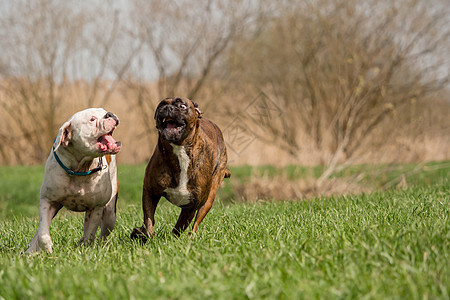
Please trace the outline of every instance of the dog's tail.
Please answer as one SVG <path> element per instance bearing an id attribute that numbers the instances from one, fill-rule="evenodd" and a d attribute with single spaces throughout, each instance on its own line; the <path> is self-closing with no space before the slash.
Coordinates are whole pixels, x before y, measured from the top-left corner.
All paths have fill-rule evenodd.
<path id="1" fill-rule="evenodd" d="M 224 176 L 224 178 L 230 178 L 231 176 L 231 171 L 227 168 L 226 168 Z"/>

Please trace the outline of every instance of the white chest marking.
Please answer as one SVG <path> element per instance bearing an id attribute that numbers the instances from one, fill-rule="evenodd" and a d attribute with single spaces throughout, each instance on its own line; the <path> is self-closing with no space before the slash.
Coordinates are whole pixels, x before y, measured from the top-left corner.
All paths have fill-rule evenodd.
<path id="1" fill-rule="evenodd" d="M 164 190 L 168 195 L 170 199 L 170 202 L 177 206 L 181 206 L 189 204 L 190 200 L 189 199 L 190 194 L 187 188 L 188 177 L 187 173 L 190 162 L 189 156 L 187 154 L 183 146 L 172 145 L 174 154 L 178 157 L 180 168 L 180 174 L 179 185 L 175 188 L 168 188 Z"/>

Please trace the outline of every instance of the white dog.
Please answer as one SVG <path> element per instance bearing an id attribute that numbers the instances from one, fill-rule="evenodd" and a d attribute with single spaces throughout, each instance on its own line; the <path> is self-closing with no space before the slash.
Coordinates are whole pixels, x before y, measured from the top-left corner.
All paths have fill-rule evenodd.
<path id="1" fill-rule="evenodd" d="M 53 244 L 49 232 L 51 220 L 63 206 L 72 211 L 85 211 L 84 234 L 79 243 L 87 243 L 95 239 L 96 233 L 100 225 L 101 229 L 100 238 L 106 237 L 114 228 L 116 217 L 116 205 L 118 190 L 118 184 L 115 154 L 121 150 L 121 143 L 114 140 L 112 134 L 119 123 L 117 116 L 100 108 L 91 108 L 76 113 L 60 128 L 45 166 L 44 179 L 40 191 L 39 220 L 39 226 L 26 253 L 36 252 L 42 249 L 51 253 Z"/>

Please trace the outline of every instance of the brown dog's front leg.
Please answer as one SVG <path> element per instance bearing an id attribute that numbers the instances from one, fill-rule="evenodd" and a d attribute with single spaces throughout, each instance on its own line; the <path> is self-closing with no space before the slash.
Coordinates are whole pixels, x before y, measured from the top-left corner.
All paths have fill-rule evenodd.
<path id="1" fill-rule="evenodd" d="M 142 203 L 144 215 L 144 225 L 138 228 L 134 228 L 132 232 L 130 237 L 133 239 L 139 239 L 146 243 L 147 238 L 155 235 L 154 228 L 155 221 L 154 217 L 157 206 L 161 196 L 151 196 L 149 192 L 144 188 L 142 200 Z"/>
<path id="2" fill-rule="evenodd" d="M 199 210 L 195 219 L 192 231 L 193 235 L 194 233 L 195 235 L 198 230 L 198 227 L 201 222 L 206 215 L 208 213 L 212 206 L 212 201 L 210 202 L 208 198 L 208 200 Z M 214 198 L 213 199 L 214 201 Z"/>
<path id="3" fill-rule="evenodd" d="M 216 175 L 213 181 L 212 186 L 207 199 L 203 206 L 200 207 L 196 216 L 193 227 L 192 232 L 194 235 L 198 231 L 198 227 L 204 218 L 211 208 L 215 199 L 216 194 L 223 180 L 224 176 L 220 176 Z"/>
<path id="4" fill-rule="evenodd" d="M 175 236 L 179 237 L 181 233 L 185 231 L 194 217 L 196 210 L 193 208 L 183 208 L 181 212 L 177 222 L 172 232 Z"/>

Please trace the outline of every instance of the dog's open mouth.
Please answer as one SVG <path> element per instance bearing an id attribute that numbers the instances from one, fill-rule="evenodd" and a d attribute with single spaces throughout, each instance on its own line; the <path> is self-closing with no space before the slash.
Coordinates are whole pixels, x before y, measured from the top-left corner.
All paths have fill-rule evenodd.
<path id="1" fill-rule="evenodd" d="M 184 122 L 181 122 L 171 118 L 167 117 L 164 117 L 161 123 L 161 132 L 163 135 L 164 139 L 168 140 L 169 141 L 175 141 L 179 140 L 186 126 Z"/>
<path id="2" fill-rule="evenodd" d="M 101 152 L 105 154 L 114 154 L 118 153 L 121 149 L 121 142 L 119 141 L 115 141 L 115 140 L 112 136 L 114 130 L 113 130 L 107 134 L 100 136 L 97 140 L 97 147 L 100 151 Z"/>

